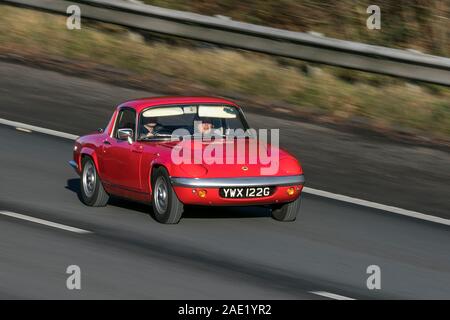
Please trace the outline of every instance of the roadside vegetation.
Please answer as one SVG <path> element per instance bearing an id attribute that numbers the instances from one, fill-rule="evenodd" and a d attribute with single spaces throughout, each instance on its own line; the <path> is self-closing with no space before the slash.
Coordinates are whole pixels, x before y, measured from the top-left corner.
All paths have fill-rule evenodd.
<path id="1" fill-rule="evenodd" d="M 207 94 L 220 95 L 277 112 L 289 112 L 305 119 L 334 124 L 357 124 L 361 127 L 385 133 L 394 132 L 442 142 L 448 145 L 450 141 L 450 89 L 445 87 L 407 82 L 399 79 L 338 68 L 313 65 L 304 62 L 235 50 L 231 50 L 204 45 L 190 46 L 182 41 L 164 42 L 149 35 L 145 38 L 120 27 L 104 24 L 83 22 L 81 30 L 66 30 L 66 18 L 50 14 L 0 5 L 0 56 L 17 56 L 26 61 L 48 61 L 49 66 L 59 63 L 61 69 L 79 67 L 84 75 L 94 72 L 100 68 L 114 71 L 115 77 L 109 76 L 105 81 L 122 82 L 154 92 L 173 94 Z"/>

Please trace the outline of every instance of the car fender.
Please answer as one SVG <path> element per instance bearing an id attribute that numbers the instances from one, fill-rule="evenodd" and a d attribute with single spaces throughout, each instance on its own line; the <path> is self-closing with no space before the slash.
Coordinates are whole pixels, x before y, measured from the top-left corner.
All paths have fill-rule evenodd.
<path id="1" fill-rule="evenodd" d="M 146 179 L 148 182 L 148 189 L 151 194 L 152 192 L 152 173 L 156 167 L 162 167 L 165 168 L 168 172 L 170 177 L 172 170 L 172 163 L 165 161 L 159 158 L 156 158 L 151 161 L 149 170 L 148 171 L 148 175 L 146 178 Z"/>
<path id="2" fill-rule="evenodd" d="M 79 167 L 81 172 L 82 168 L 81 165 L 82 157 L 86 155 L 92 158 L 93 161 L 97 171 L 97 172 L 101 179 L 102 178 L 102 174 L 99 168 L 98 158 L 96 153 L 94 149 L 90 147 L 85 146 L 81 149 L 80 154 L 80 162 Z"/>

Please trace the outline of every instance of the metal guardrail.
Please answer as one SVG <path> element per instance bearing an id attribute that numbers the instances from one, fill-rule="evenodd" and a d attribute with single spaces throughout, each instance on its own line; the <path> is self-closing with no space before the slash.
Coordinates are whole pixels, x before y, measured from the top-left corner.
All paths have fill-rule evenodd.
<path id="1" fill-rule="evenodd" d="M 431 55 L 323 37 L 302 33 L 260 26 L 241 22 L 151 6 L 111 0 L 0 0 L 2 2 L 66 15 L 67 6 L 75 4 L 81 8 L 82 18 L 86 18 L 133 28 L 202 41 L 253 51 L 342 67 L 383 74 L 450 86 L 450 59 Z"/>

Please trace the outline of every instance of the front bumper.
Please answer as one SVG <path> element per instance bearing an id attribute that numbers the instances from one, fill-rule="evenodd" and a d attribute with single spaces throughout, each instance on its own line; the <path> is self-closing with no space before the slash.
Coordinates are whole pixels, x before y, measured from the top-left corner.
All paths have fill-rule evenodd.
<path id="1" fill-rule="evenodd" d="M 171 177 L 172 186 L 178 186 L 196 188 L 211 188 L 234 187 L 246 187 L 269 186 L 286 186 L 303 185 L 305 181 L 304 175 L 293 175 L 289 176 L 263 176 L 259 177 L 217 178 L 191 178 Z"/>
<path id="2" fill-rule="evenodd" d="M 235 206 L 250 205 L 264 205 L 290 202 L 295 200 L 300 196 L 303 186 L 305 180 L 303 175 L 295 175 L 293 176 L 259 177 L 233 178 L 185 178 L 171 177 L 171 181 L 175 192 L 180 201 L 188 205 L 216 205 L 220 206 L 225 205 Z M 221 196 L 219 190 L 224 187 L 261 187 L 264 186 L 272 186 L 276 188 L 271 196 L 250 198 L 225 198 Z M 204 189 L 207 191 L 205 197 L 200 197 L 198 191 Z M 295 193 L 290 195 L 287 191 L 291 187 L 295 187 Z"/>

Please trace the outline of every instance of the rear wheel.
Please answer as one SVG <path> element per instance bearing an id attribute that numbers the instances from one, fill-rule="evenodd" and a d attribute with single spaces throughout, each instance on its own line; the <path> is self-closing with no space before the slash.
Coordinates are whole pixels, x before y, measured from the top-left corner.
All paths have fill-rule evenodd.
<path id="1" fill-rule="evenodd" d="M 301 196 L 296 199 L 296 200 L 292 202 L 279 205 L 276 205 L 272 206 L 272 216 L 275 220 L 287 222 L 290 221 L 295 221 L 301 205 Z"/>
<path id="2" fill-rule="evenodd" d="M 155 219 L 160 222 L 166 224 L 177 224 L 180 220 L 184 209 L 184 205 L 178 198 L 172 187 L 167 171 L 163 168 L 158 168 L 153 176 L 152 183 L 152 191 L 153 189 L 152 200 L 153 210 L 155 214 Z"/>
<path id="3" fill-rule="evenodd" d="M 93 161 L 90 157 L 84 157 L 82 161 L 82 172 L 80 182 L 81 197 L 83 202 L 87 205 L 97 207 L 106 206 L 109 200 L 109 196 L 104 189 L 102 184 L 97 173 L 95 165 Z"/>

